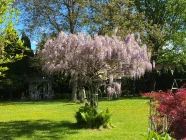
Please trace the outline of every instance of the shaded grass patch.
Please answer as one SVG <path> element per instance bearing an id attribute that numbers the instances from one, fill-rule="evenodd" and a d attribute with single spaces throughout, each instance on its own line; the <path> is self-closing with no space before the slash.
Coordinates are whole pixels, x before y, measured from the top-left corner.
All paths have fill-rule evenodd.
<path id="1" fill-rule="evenodd" d="M 63 138 L 61 134 L 65 137 L 66 133 L 68 135 L 76 134 L 78 132 L 73 130 L 77 129 L 77 125 L 68 121 L 52 122 L 54 121 L 44 120 L 34 120 L 36 121 L 30 120 L 26 120 L 28 121 L 16 121 L 4 122 L 0 122 L 0 139 L 5 140 L 11 140 L 15 138 L 25 137 L 30 138 L 39 138 L 37 139 L 51 138 L 56 139 Z M 59 136 L 58 133 L 61 133 Z"/>

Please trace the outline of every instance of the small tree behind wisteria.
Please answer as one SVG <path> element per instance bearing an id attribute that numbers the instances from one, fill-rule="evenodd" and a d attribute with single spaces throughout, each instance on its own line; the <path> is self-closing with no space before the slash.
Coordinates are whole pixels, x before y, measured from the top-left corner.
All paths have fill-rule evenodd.
<path id="1" fill-rule="evenodd" d="M 104 78 L 108 78 L 110 76 L 114 76 L 116 79 L 119 75 L 121 77 L 126 75 L 132 77 L 139 77 L 143 75 L 146 70 L 151 70 L 152 66 L 150 62 L 150 57 L 147 52 L 147 48 L 146 45 L 140 46 L 136 40 L 135 42 L 135 38 L 133 34 L 127 36 L 124 41 L 119 38 L 115 36 L 111 37 L 105 36 L 100 36 L 96 35 L 93 37 L 86 35 L 80 33 L 67 35 L 66 33 L 62 32 L 56 37 L 58 38 L 54 38 L 47 41 L 43 49 L 39 53 L 43 66 L 42 65 L 43 70 L 50 73 L 57 72 L 64 72 L 71 75 L 72 81 L 78 81 L 78 86 L 85 86 L 89 87 L 91 94 L 94 94 L 97 90 L 98 84 L 100 84 Z"/>

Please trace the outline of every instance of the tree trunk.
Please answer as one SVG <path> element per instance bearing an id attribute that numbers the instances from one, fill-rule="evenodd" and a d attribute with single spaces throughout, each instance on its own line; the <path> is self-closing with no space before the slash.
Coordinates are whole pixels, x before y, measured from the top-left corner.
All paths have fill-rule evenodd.
<path id="1" fill-rule="evenodd" d="M 74 79 L 74 81 L 72 83 L 72 99 L 73 101 L 77 100 L 77 86 L 78 84 L 76 79 Z"/>
<path id="2" fill-rule="evenodd" d="M 93 85 L 92 83 L 90 90 L 91 88 L 90 97 L 90 106 L 92 107 L 96 107 L 97 110 L 98 108 L 98 83 L 94 83 Z"/>
<path id="3" fill-rule="evenodd" d="M 156 75 L 155 64 L 157 57 L 156 56 L 152 56 L 151 62 L 152 66 L 151 79 L 150 77 L 151 83 L 151 88 L 150 86 L 151 91 L 155 91 L 156 89 L 155 90 L 156 84 Z"/>
<path id="4" fill-rule="evenodd" d="M 9 95 L 9 98 L 12 99 L 12 90 Z"/>

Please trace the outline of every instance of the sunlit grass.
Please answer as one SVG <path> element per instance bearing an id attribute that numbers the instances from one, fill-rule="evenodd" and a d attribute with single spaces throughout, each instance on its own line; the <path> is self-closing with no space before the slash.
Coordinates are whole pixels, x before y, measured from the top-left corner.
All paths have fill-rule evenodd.
<path id="1" fill-rule="evenodd" d="M 5 140 L 23 140 L 41 140 L 52 139 L 56 140 L 60 139 L 77 140 L 79 139 L 84 140 L 84 139 L 89 140 L 104 140 L 108 139 L 117 140 L 143 140 L 145 135 L 147 134 L 148 126 L 148 112 L 149 108 L 147 102 L 149 101 L 146 99 L 136 98 L 138 99 L 126 99 L 111 101 L 99 101 L 99 110 L 102 110 L 108 108 L 112 114 L 111 121 L 114 128 L 110 129 L 90 130 L 92 129 L 81 129 L 76 126 L 75 121 L 74 114 L 82 104 L 77 104 L 65 101 L 50 101 L 28 102 L 0 102 L 0 139 Z"/>

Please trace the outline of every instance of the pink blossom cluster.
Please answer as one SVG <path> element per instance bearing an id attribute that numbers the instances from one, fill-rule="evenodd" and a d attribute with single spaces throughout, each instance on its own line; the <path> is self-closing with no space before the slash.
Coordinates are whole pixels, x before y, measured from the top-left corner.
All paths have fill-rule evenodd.
<path id="1" fill-rule="evenodd" d="M 152 66 L 150 62 L 150 57 L 148 54 L 146 45 L 140 46 L 136 40 L 135 42 L 135 38 L 133 34 L 129 35 L 123 41 L 119 37 L 113 36 L 115 37 L 101 36 L 95 35 L 92 37 L 89 35 L 85 35 L 81 33 L 75 34 L 68 34 L 61 32 L 56 38 L 50 39 L 47 41 L 42 50 L 40 50 L 39 54 L 41 58 L 43 66 L 43 70 L 49 72 L 67 72 L 73 75 L 75 74 L 85 78 L 88 77 L 94 77 L 99 75 L 108 76 L 112 74 L 119 76 L 127 75 L 132 77 L 141 76 L 145 73 L 146 70 L 151 70 Z"/>

